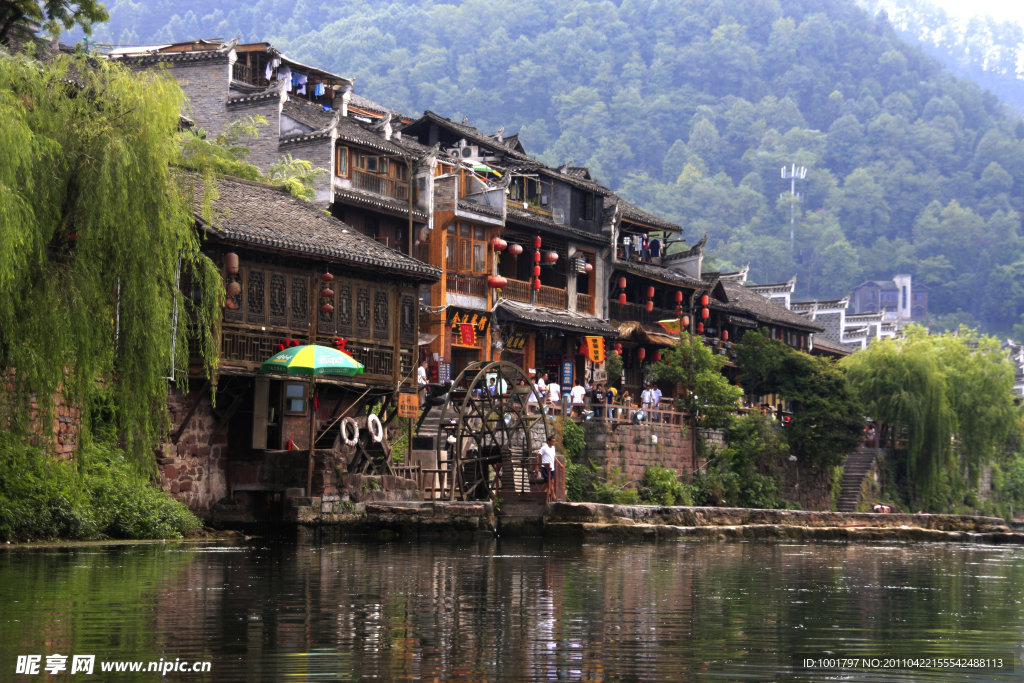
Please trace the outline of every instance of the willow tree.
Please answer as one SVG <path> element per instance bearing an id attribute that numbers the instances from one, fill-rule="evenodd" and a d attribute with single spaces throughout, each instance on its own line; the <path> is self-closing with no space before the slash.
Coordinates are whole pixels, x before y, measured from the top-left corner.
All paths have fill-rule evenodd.
<path id="1" fill-rule="evenodd" d="M 934 501 L 940 474 L 951 462 L 951 441 L 956 421 L 947 396 L 947 379 L 942 365 L 931 343 L 916 337 L 901 339 L 888 339 L 872 343 L 867 349 L 852 355 L 842 361 L 849 381 L 859 396 L 868 415 L 883 426 L 890 427 L 895 435 L 905 436 L 907 443 L 907 474 L 912 494 L 927 505 Z"/>
<path id="2" fill-rule="evenodd" d="M 221 286 L 214 265 L 199 252 L 188 175 L 174 171 L 182 155 L 176 136 L 184 95 L 173 79 L 158 73 L 133 73 L 122 67 L 83 56 L 59 57 L 47 63 L 0 52 L 0 145 L 4 159 L 0 166 L 0 370 L 5 381 L 5 400 L 0 401 L 6 432 L 22 439 L 34 426 L 29 408 L 31 397 L 37 397 L 44 417 L 52 396 L 61 391 L 88 412 L 97 393 L 102 392 L 122 444 L 144 462 L 152 446 L 168 427 L 166 411 L 169 378 L 184 382 L 190 324 L 199 330 L 208 364 L 216 357 L 208 335 L 201 334 L 215 318 Z M 180 296 L 177 285 L 183 272 L 200 281 L 191 300 Z"/>

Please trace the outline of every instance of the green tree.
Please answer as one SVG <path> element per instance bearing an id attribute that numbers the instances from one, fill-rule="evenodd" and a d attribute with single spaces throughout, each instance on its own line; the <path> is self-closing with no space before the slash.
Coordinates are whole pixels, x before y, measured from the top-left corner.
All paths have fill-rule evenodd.
<path id="1" fill-rule="evenodd" d="M 665 351 L 661 360 L 649 366 L 648 373 L 652 378 L 682 384 L 683 392 L 676 405 L 679 409 L 690 413 L 701 428 L 714 429 L 728 426 L 732 422 L 742 390 L 732 384 L 720 373 L 726 362 L 723 357 L 716 355 L 700 340 L 694 339 L 685 331 L 676 345 Z"/>
<path id="2" fill-rule="evenodd" d="M 94 0 L 80 0 L 76 2 L 68 0 L 0 0 L 0 45 L 7 45 L 13 37 L 24 38 L 32 35 L 33 25 L 38 25 L 45 31 L 54 36 L 59 36 L 62 30 L 68 30 L 77 25 L 83 30 L 86 35 L 91 35 L 92 24 L 106 21 L 109 17 L 104 5 Z"/>

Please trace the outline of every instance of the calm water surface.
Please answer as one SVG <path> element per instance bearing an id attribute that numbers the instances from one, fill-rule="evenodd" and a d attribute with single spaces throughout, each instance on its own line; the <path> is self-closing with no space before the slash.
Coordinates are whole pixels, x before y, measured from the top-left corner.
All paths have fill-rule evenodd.
<path id="1" fill-rule="evenodd" d="M 903 546 L 689 542 L 658 544 L 594 544 L 486 540 L 461 543 L 343 543 L 322 547 L 254 544 L 230 547 L 177 544 L 62 547 L 0 551 L 0 680 L 244 681 L 249 682 L 361 680 L 744 681 L 823 680 L 892 681 L 1024 680 L 1024 548 L 932 545 Z M 1005 669 L 971 673 L 962 670 L 804 669 L 806 658 L 895 658 L 922 657 L 1003 657 Z M 96 654 L 95 675 L 60 673 L 16 675 L 17 655 L 53 655 Z M 210 673 L 102 673 L 102 661 L 210 661 Z"/>

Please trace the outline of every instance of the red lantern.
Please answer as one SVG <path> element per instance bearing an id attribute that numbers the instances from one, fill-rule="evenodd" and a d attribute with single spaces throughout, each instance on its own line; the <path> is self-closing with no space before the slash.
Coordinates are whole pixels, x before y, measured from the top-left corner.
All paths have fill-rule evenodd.
<path id="1" fill-rule="evenodd" d="M 540 263 L 541 259 L 541 255 L 539 251 L 535 251 L 534 254 L 534 259 L 535 263 Z"/>
<path id="2" fill-rule="evenodd" d="M 709 298 L 706 294 L 701 296 L 701 306 L 706 307 L 708 306 L 709 302 Z"/>
<path id="3" fill-rule="evenodd" d="M 722 340 L 727 342 L 729 338 L 729 334 L 727 330 L 723 330 L 722 333 Z"/>
<path id="4" fill-rule="evenodd" d="M 507 278 L 500 276 L 493 276 L 488 279 L 489 286 L 493 289 L 503 289 L 507 284 Z"/>
<path id="5" fill-rule="evenodd" d="M 240 283 L 236 281 L 233 281 L 228 284 L 227 289 L 227 293 L 229 297 L 234 297 L 241 293 L 241 287 Z"/>
<path id="6" fill-rule="evenodd" d="M 509 253 L 514 256 L 520 255 L 523 251 L 522 245 L 518 244 L 513 244 L 508 247 Z"/>
<path id="7" fill-rule="evenodd" d="M 540 236 L 536 236 L 534 239 L 534 248 L 539 250 L 541 247 L 542 242 Z"/>
<path id="8" fill-rule="evenodd" d="M 225 269 L 228 274 L 237 274 L 239 270 L 239 258 L 237 253 L 231 252 L 225 255 L 224 264 L 225 262 Z"/>
<path id="9" fill-rule="evenodd" d="M 645 360 L 646 353 L 645 348 L 641 347 L 637 349 L 637 358 L 641 361 Z"/>
<path id="10" fill-rule="evenodd" d="M 704 326 L 703 323 L 698 323 L 697 326 L 697 330 L 698 334 L 703 334 L 704 330 Z"/>
<path id="11" fill-rule="evenodd" d="M 615 348 L 616 353 L 617 353 L 621 354 L 622 350 L 622 344 L 620 343 L 616 343 L 614 348 Z"/>
<path id="12" fill-rule="evenodd" d="M 508 245 L 506 241 L 499 237 L 494 237 L 491 241 L 491 243 L 493 250 L 498 252 L 503 251 L 507 248 Z"/>
<path id="13" fill-rule="evenodd" d="M 675 293 L 675 301 L 678 305 L 682 302 L 683 298 L 683 294 L 680 290 Z"/>
<path id="14" fill-rule="evenodd" d="M 325 298 L 329 298 L 333 297 L 334 293 L 330 288 L 323 288 L 320 293 L 321 297 Z"/>
<path id="15" fill-rule="evenodd" d="M 647 297 L 648 299 L 652 299 L 655 295 L 655 291 L 653 286 L 649 286 L 647 289 Z"/>
<path id="16" fill-rule="evenodd" d="M 593 271 L 593 267 L 590 263 L 586 263 L 584 266 L 584 271 L 587 275 Z"/>
<path id="17" fill-rule="evenodd" d="M 274 346 L 274 348 L 275 352 L 279 352 L 284 350 L 285 348 L 286 347 L 282 344 L 278 344 Z"/>
<path id="18" fill-rule="evenodd" d="M 627 302 L 627 298 L 625 293 L 620 293 L 618 297 L 618 301 L 619 305 L 625 305 Z"/>
<path id="19" fill-rule="evenodd" d="M 534 276 L 535 277 L 539 278 L 541 274 L 541 266 L 535 264 L 533 272 Z"/>
<path id="20" fill-rule="evenodd" d="M 662 359 L 662 355 L 660 350 L 655 350 L 653 358 L 655 362 L 660 362 Z"/>
<path id="21" fill-rule="evenodd" d="M 542 285 L 540 279 L 535 279 L 533 282 L 533 289 L 536 290 L 540 290 Z"/>
<path id="22" fill-rule="evenodd" d="M 649 313 L 653 311 L 653 301 L 649 300 L 645 302 L 645 311 Z"/>
<path id="23" fill-rule="evenodd" d="M 552 251 L 545 254 L 544 259 L 547 262 L 553 264 L 558 261 L 559 256 L 557 252 Z"/>
<path id="24" fill-rule="evenodd" d="M 333 281 L 334 277 L 334 275 L 328 272 L 326 272 L 321 275 L 321 280 L 326 283 Z"/>
<path id="25" fill-rule="evenodd" d="M 334 308 L 330 303 L 324 303 L 320 308 L 321 313 L 328 315 L 333 312 Z"/>
<path id="26" fill-rule="evenodd" d="M 626 287 L 626 278 L 624 277 L 620 277 L 617 284 L 619 289 L 625 289 Z"/>
<path id="27" fill-rule="evenodd" d="M 228 309 L 235 310 L 237 307 L 237 305 L 233 299 L 229 298 L 230 299 L 227 299 L 225 304 Z"/>
<path id="28" fill-rule="evenodd" d="M 683 329 L 684 328 L 689 328 L 690 324 L 690 320 L 689 316 L 682 316 L 681 321 Z"/>
<path id="29" fill-rule="evenodd" d="M 706 321 L 709 317 L 709 311 L 706 307 L 701 310 L 701 318 Z"/>

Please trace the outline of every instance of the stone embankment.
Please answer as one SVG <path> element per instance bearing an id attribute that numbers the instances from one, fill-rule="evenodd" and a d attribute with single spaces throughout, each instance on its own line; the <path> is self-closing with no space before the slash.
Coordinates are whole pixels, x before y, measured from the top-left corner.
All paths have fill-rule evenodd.
<path id="1" fill-rule="evenodd" d="M 299 539 L 307 541 L 330 541 L 346 535 L 418 536 L 470 537 L 479 534 L 493 535 L 497 527 L 494 506 L 489 502 L 408 501 L 394 502 L 369 502 L 346 505 L 325 505 L 320 498 L 292 498 L 287 501 L 284 520 L 297 525 Z"/>
<path id="2" fill-rule="evenodd" d="M 544 527 L 545 536 L 568 536 L 588 538 L 628 538 L 667 539 L 671 538 L 824 540 L 829 541 L 920 541 L 1024 544 L 1024 534 L 1012 532 L 1000 518 L 960 515 L 848 513 L 705 507 L 618 506 L 587 503 L 554 503 L 547 508 Z"/>

